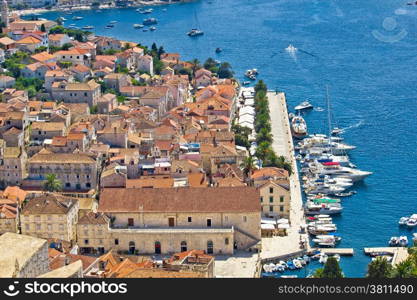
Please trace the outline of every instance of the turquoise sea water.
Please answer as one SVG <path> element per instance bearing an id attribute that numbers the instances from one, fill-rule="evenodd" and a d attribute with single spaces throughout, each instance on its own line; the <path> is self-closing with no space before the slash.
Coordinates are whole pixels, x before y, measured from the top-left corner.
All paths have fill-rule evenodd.
<path id="1" fill-rule="evenodd" d="M 43 14 L 45 18 L 54 19 L 61 15 L 68 19 L 66 25 L 76 22 L 77 26 L 94 25 L 96 33 L 134 41 L 150 46 L 154 41 L 170 52 L 178 52 L 186 59 L 198 58 L 202 62 L 208 57 L 230 62 L 239 78 L 243 79 L 242 75 L 247 68 L 258 68 L 260 76 L 271 89 L 278 88 L 286 93 L 290 109 L 307 98 L 316 106 L 325 107 L 325 86 L 329 84 L 334 114 L 340 127 L 348 128 L 344 136 L 347 142 L 357 146 L 351 154 L 352 160 L 359 168 L 375 172 L 356 188 L 358 194 L 343 201 L 345 211 L 336 220 L 342 239 L 340 247 L 353 247 L 356 252 L 352 258 L 342 258 L 341 265 L 346 275 L 352 277 L 363 276 L 366 272 L 366 266 L 370 259 L 362 254 L 363 247 L 385 246 L 392 235 L 407 234 L 411 240 L 412 231 L 398 229 L 397 221 L 402 216 L 417 212 L 417 189 L 416 185 L 417 163 L 417 127 L 416 123 L 417 107 L 417 54 L 417 6 L 406 6 L 406 0 L 283 0 L 279 1 L 213 0 L 211 4 L 206 1 L 166 6 L 167 11 L 162 11 L 162 7 L 155 7 L 152 15 L 141 15 L 133 9 L 119 9 L 98 11 L 81 11 L 74 14 L 85 17 L 79 21 L 70 20 L 71 16 L 53 12 Z M 326 112 L 312 111 L 305 116 L 311 132 L 326 132 Z M 152 33 L 134 29 L 132 25 L 150 16 L 158 18 L 157 30 Z M 204 36 L 191 38 L 184 33 L 196 26 L 195 11 L 200 25 L 205 32 Z M 292 44 L 300 50 L 293 57 L 283 49 Z M 105 25 L 112 20 L 119 21 L 113 29 L 104 29 Z M 220 46 L 224 51 L 218 55 L 213 51 Z"/>

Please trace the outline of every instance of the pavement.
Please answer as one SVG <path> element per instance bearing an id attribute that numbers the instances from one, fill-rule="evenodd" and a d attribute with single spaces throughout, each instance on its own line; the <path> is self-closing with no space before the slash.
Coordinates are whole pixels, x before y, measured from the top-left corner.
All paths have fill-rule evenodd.
<path id="1" fill-rule="evenodd" d="M 288 115 L 286 104 L 285 93 L 268 92 L 269 105 L 273 140 L 272 147 L 278 156 L 283 156 L 292 162 L 293 169 L 293 173 L 290 178 L 291 203 L 290 214 L 290 229 L 287 230 L 288 235 L 283 237 L 262 238 L 262 247 L 261 258 L 266 259 L 291 253 L 296 252 L 300 250 L 300 240 L 308 240 L 308 234 L 299 234 L 300 225 L 305 223 L 301 190 L 295 156 Z"/>
<path id="2" fill-rule="evenodd" d="M 236 251 L 233 256 L 219 255 L 215 256 L 214 271 L 215 278 L 253 278 L 258 276 L 259 272 L 258 267 L 260 267 L 259 261 L 260 261 L 258 253 L 249 252 L 241 251 Z"/>

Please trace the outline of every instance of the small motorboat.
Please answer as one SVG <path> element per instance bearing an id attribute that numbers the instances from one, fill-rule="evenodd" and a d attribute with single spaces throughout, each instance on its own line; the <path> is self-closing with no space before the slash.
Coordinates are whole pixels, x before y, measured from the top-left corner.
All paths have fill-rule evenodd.
<path id="1" fill-rule="evenodd" d="M 149 29 L 145 28 L 144 27 L 143 32 L 147 32 L 148 30 Z"/>
<path id="2" fill-rule="evenodd" d="M 251 82 L 249 81 L 244 81 L 242 84 L 245 86 L 249 85 Z"/>
<path id="3" fill-rule="evenodd" d="M 400 226 L 405 225 L 406 225 L 409 219 L 409 217 L 401 217 L 398 223 Z"/>
<path id="4" fill-rule="evenodd" d="M 152 31 L 155 31 L 157 29 L 155 28 L 157 27 L 154 26 L 150 27 L 151 32 Z"/>
<path id="5" fill-rule="evenodd" d="M 398 237 L 394 237 L 394 236 L 390 238 L 389 242 L 389 246 L 394 247 L 398 246 L 399 244 L 399 239 Z"/>
<path id="6" fill-rule="evenodd" d="M 158 23 L 158 20 L 155 18 L 148 18 L 142 21 L 144 22 L 141 24 L 146 25 L 154 25 Z"/>
<path id="7" fill-rule="evenodd" d="M 295 110 L 299 111 L 301 110 L 312 109 L 313 107 L 313 106 L 309 101 L 305 101 L 301 103 L 295 107 Z"/>
<path id="8" fill-rule="evenodd" d="M 87 30 L 95 29 L 94 28 L 94 26 L 88 25 L 87 26 L 83 26 L 82 29 Z"/>
<path id="9" fill-rule="evenodd" d="M 81 20 L 84 18 L 79 16 L 75 16 L 71 19 L 76 20 Z"/>
<path id="10" fill-rule="evenodd" d="M 327 262 L 328 257 L 325 253 L 321 253 L 319 259 L 319 263 L 324 264 Z"/>
<path id="11" fill-rule="evenodd" d="M 413 242 L 416 243 L 417 243 L 417 233 L 413 233 Z"/>
<path id="12" fill-rule="evenodd" d="M 215 51 L 217 53 L 221 53 L 222 51 L 222 49 L 220 48 L 216 48 Z"/>
<path id="13" fill-rule="evenodd" d="M 343 133 L 343 129 L 341 129 L 337 127 L 335 127 L 331 132 L 332 135 L 338 135 Z"/>
<path id="14" fill-rule="evenodd" d="M 204 31 L 194 28 L 192 29 L 188 32 L 187 33 L 188 36 L 193 37 L 202 35 L 205 33 L 203 32 Z"/>
<path id="15" fill-rule="evenodd" d="M 112 21 L 111 20 L 110 24 L 114 24 L 118 23 L 118 21 L 114 21 L 116 20 Z"/>
<path id="16" fill-rule="evenodd" d="M 399 246 L 404 247 L 406 247 L 408 244 L 408 240 L 407 236 L 400 236 L 398 242 Z"/>
<path id="17" fill-rule="evenodd" d="M 331 257 L 333 257 L 338 261 L 336 262 L 340 262 L 340 260 L 341 258 L 339 254 L 336 254 Z"/>
<path id="18" fill-rule="evenodd" d="M 356 191 L 351 191 L 347 192 L 335 193 L 334 195 L 338 197 L 348 197 L 353 195 L 356 194 Z"/>
<path id="19" fill-rule="evenodd" d="M 132 26 L 136 29 L 139 29 L 144 27 L 144 25 L 142 24 L 135 24 Z"/>
<path id="20" fill-rule="evenodd" d="M 286 51 L 292 54 L 296 53 L 298 49 L 291 44 L 286 48 L 285 49 Z"/>
<path id="21" fill-rule="evenodd" d="M 417 225 L 417 214 L 414 214 L 410 216 L 406 223 L 406 226 L 410 228 L 416 227 Z"/>

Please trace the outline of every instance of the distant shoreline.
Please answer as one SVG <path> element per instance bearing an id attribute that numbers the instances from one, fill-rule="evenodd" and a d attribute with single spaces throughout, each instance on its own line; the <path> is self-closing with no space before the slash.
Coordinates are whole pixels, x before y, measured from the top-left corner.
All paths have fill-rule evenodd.
<path id="1" fill-rule="evenodd" d="M 193 2 L 196 0 L 182 0 L 174 2 L 169 3 L 164 1 L 155 0 L 153 1 L 139 1 L 135 4 L 130 6 L 124 7 L 119 7 L 111 5 L 101 5 L 97 7 L 87 6 L 60 7 L 54 7 L 50 9 L 40 8 L 36 8 L 21 10 L 12 10 L 11 12 L 16 14 L 20 16 L 35 14 L 39 14 L 49 12 L 62 12 L 64 13 L 70 11 L 94 10 L 99 9 L 113 9 L 117 8 L 121 9 L 126 8 L 134 8 L 148 6 L 156 6 L 176 4 L 181 3 Z"/>

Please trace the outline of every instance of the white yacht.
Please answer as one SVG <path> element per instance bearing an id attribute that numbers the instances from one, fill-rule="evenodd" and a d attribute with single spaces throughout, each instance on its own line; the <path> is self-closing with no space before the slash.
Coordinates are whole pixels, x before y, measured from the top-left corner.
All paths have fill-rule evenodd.
<path id="1" fill-rule="evenodd" d="M 300 105 L 295 106 L 295 110 L 299 111 L 301 110 L 312 109 L 313 107 L 313 106 L 309 101 L 305 101 L 299 104 Z"/>
<path id="2" fill-rule="evenodd" d="M 291 121 L 291 129 L 292 133 L 295 138 L 302 138 L 306 136 L 307 134 L 307 125 L 304 119 L 300 116 L 294 116 Z"/>

